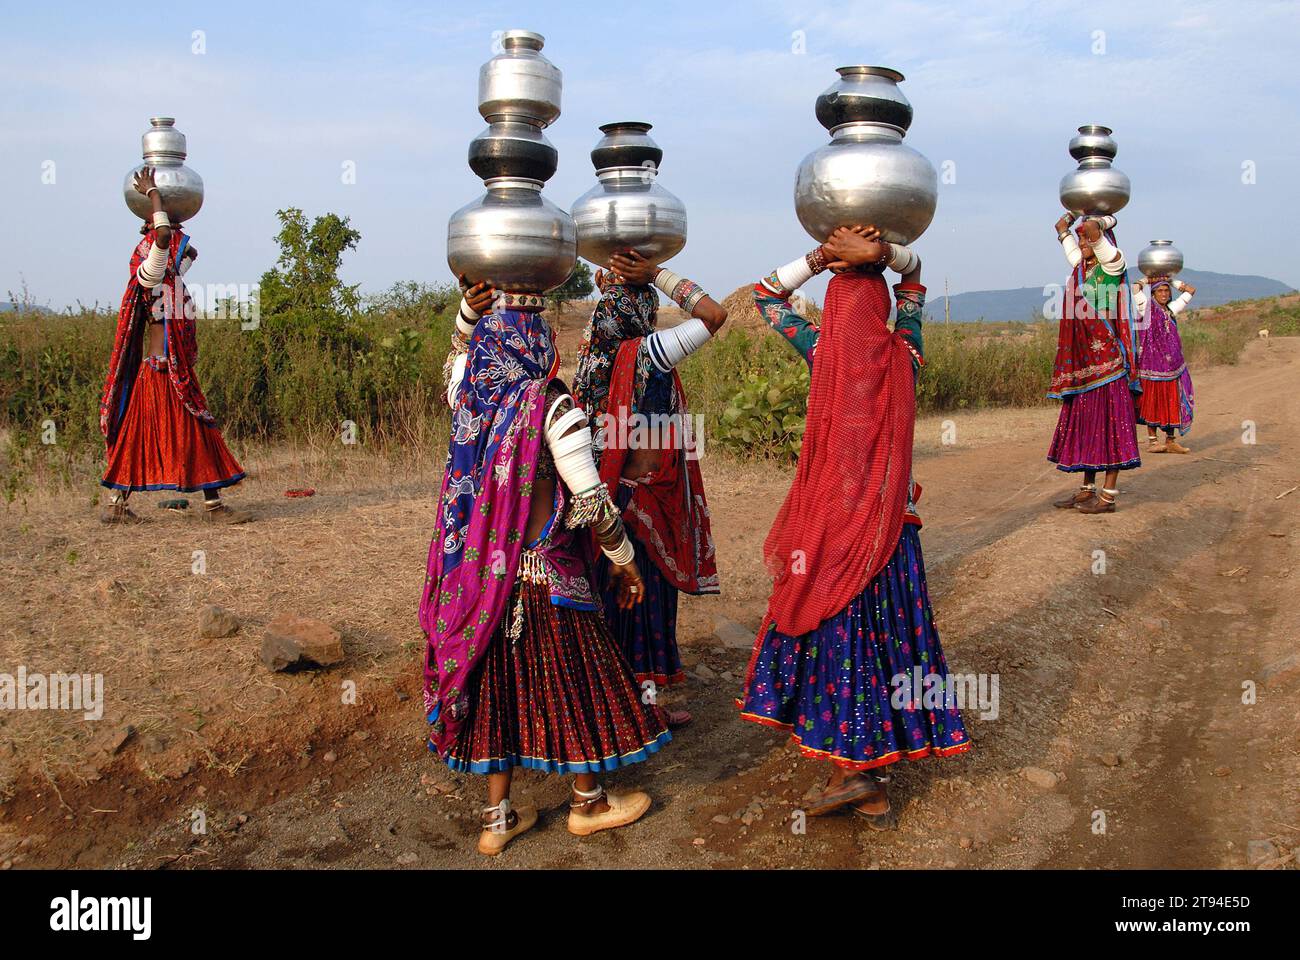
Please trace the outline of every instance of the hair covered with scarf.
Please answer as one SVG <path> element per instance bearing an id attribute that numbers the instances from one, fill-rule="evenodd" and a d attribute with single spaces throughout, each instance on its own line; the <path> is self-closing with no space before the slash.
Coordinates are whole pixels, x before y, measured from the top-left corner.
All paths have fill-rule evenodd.
<path id="1" fill-rule="evenodd" d="M 809 632 L 844 608 L 886 565 L 898 545 L 908 501 L 915 411 L 915 386 L 911 354 L 901 335 L 887 328 L 891 300 L 881 274 L 853 271 L 833 276 L 828 287 L 809 396 L 806 423 L 795 479 L 764 545 L 764 559 L 775 582 L 766 617 L 783 633 L 794 636 Z M 765 636 L 766 621 L 758 636 Z"/>
<path id="2" fill-rule="evenodd" d="M 128 405 L 143 354 L 144 331 L 151 319 L 161 319 L 164 324 L 168 378 L 186 411 L 206 423 L 215 422 L 194 374 L 194 366 L 197 360 L 197 341 L 191 301 L 178 269 L 189 243 L 189 237 L 176 228 L 171 229 L 165 277 L 157 287 L 150 289 L 139 282 L 137 272 L 158 237 L 152 226 L 135 246 L 130 259 L 130 277 L 120 307 L 113 348 L 99 409 L 100 428 L 110 449 Z"/>
<path id="3" fill-rule="evenodd" d="M 658 296 L 653 287 L 615 282 L 605 285 L 586 332 L 573 380 L 575 401 L 585 410 L 595 429 L 595 448 L 600 476 L 615 499 L 629 446 L 638 432 L 631 427 L 632 417 L 668 417 L 670 441 L 662 446 L 659 469 L 636 485 L 622 518 L 626 526 L 646 548 L 649 556 L 674 588 L 692 594 L 718 593 L 716 554 L 698 460 L 686 450 L 690 422 L 686 397 L 677 371 L 662 372 L 651 363 L 648 351 L 641 349 L 644 339 L 656 330 Z"/>
<path id="4" fill-rule="evenodd" d="M 1127 269 L 1116 275 L 1113 283 L 1094 283 L 1082 257 L 1072 270 L 1062 297 L 1061 318 L 1058 325 L 1058 341 L 1048 398 L 1057 399 L 1090 391 L 1127 375 L 1135 377 L 1134 349 L 1136 334 Z M 1109 296 L 1113 292 L 1114 302 L 1095 307 L 1092 301 L 1098 301 L 1104 292 Z M 1114 230 L 1106 229 L 1103 235 L 1115 246 Z M 1140 386 L 1134 384 L 1131 388 L 1140 393 Z"/>
<path id="5" fill-rule="evenodd" d="M 537 312 L 503 311 L 480 318 L 469 346 L 466 372 L 452 412 L 452 436 L 438 503 L 438 524 L 431 543 L 418 617 L 427 637 L 424 694 L 431 746 L 444 756 L 469 712 L 467 683 L 504 614 L 513 589 L 523 548 L 542 437 L 546 387 L 558 370 L 558 358 L 548 326 Z"/>

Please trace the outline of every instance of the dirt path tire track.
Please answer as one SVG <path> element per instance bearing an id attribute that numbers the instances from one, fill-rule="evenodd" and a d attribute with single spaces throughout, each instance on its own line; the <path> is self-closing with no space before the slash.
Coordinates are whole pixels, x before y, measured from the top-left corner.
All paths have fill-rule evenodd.
<path id="1" fill-rule="evenodd" d="M 46 838 L 25 865 L 454 867 L 705 866 L 1245 866 L 1248 843 L 1270 837 L 1282 857 L 1300 838 L 1297 821 L 1297 676 L 1275 667 L 1295 650 L 1296 495 L 1274 498 L 1300 481 L 1300 459 L 1290 431 L 1300 416 L 1294 385 L 1300 372 L 1300 339 L 1251 344 L 1238 367 L 1218 368 L 1199 378 L 1193 455 L 1155 457 L 1123 476 L 1120 512 L 1095 519 L 1051 509 L 1050 500 L 1073 483 L 1042 459 L 1055 413 L 1045 407 L 1010 441 L 968 444 L 917 456 L 930 584 L 944 645 L 953 670 L 1000 675 L 1002 712 L 998 720 L 969 722 L 977 749 L 964 758 L 897 765 L 894 788 L 902 819 L 898 833 L 874 834 L 848 816 L 810 820 L 806 834 L 791 833 L 789 816 L 822 775 L 818 765 L 798 760 L 781 735 L 737 720 L 732 703 L 748 651 L 721 646 L 711 634 L 718 615 L 755 626 L 766 598 L 760 545 L 789 482 L 783 471 L 718 462 L 705 464 L 726 595 L 683 600 L 682 624 L 688 668 L 716 679 L 692 678 L 684 692 L 698 720 L 650 763 L 610 777 L 612 784 L 645 784 L 657 798 L 651 815 L 628 830 L 577 841 L 563 830 L 564 784 L 554 778 L 521 776 L 518 791 L 543 807 L 543 828 L 491 863 L 472 853 L 480 784 L 435 766 L 420 747 L 411 700 L 379 698 L 361 724 L 330 721 L 328 690 L 301 697 L 306 723 L 319 726 L 306 753 L 292 736 L 280 742 L 249 717 L 246 733 L 263 750 L 234 778 L 209 769 L 165 784 L 147 782 L 120 764 L 87 788 L 64 790 L 69 813 L 49 797 L 21 797 L 0 812 L 0 830 Z M 206 837 L 188 835 L 186 816 L 201 785 L 216 826 Z M 412 653 L 401 650 L 378 664 L 408 694 L 414 694 Z M 137 792 L 111 825 L 88 811 L 107 807 L 128 781 Z M 1032 786 L 1020 773 L 1030 765 L 1064 777 L 1052 791 Z M 1242 681 L 1256 680 L 1260 701 L 1251 708 L 1240 703 Z M 1106 550 L 1109 573 L 1098 577 L 1089 569 L 1097 549 Z M 1258 444 L 1241 443 L 1243 419 L 1257 422 Z M 1090 829 L 1097 809 L 1107 813 L 1106 834 Z M 1119 756 L 1117 767 L 1098 762 L 1102 754 Z"/>

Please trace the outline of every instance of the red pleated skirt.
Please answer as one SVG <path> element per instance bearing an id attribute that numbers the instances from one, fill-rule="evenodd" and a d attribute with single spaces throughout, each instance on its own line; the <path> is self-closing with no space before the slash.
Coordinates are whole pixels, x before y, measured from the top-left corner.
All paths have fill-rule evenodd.
<path id="1" fill-rule="evenodd" d="M 1138 423 L 1163 428 L 1175 428 L 1180 426 L 1182 417 L 1179 382 L 1175 380 L 1142 380 L 1143 392 L 1136 397 L 1136 417 Z"/>
<path id="2" fill-rule="evenodd" d="M 186 410 L 169 379 L 165 361 L 154 367 L 147 358 L 142 364 L 114 444 L 107 455 L 108 465 L 101 484 L 106 487 L 129 491 L 174 490 L 185 492 L 220 488 L 238 483 L 245 475 L 242 467 L 228 449 L 218 427 L 203 422 Z"/>
<path id="3" fill-rule="evenodd" d="M 630 669 L 600 612 L 552 604 L 547 584 L 530 582 L 521 577 L 510 602 L 512 610 L 522 601 L 523 625 L 518 639 L 509 637 L 503 624 L 493 635 L 472 688 L 472 712 L 445 759 L 453 770 L 483 774 L 501 772 L 516 766 L 555 773 L 598 773 L 645 760 L 672 737 L 643 700 Z"/>

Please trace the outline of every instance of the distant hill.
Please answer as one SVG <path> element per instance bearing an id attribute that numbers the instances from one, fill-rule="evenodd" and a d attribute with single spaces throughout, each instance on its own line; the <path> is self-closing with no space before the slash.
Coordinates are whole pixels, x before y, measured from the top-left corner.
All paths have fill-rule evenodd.
<path id="1" fill-rule="evenodd" d="M 948 305 L 952 322 L 998 322 L 1035 320 L 1042 319 L 1044 295 L 1040 287 L 965 292 L 951 296 Z M 1178 277 L 1198 288 L 1192 306 L 1201 307 L 1215 306 L 1237 300 L 1262 298 L 1294 292 L 1287 284 L 1263 276 L 1236 275 L 1186 269 Z M 944 317 L 944 298 L 931 287 L 926 311 L 932 322 L 942 322 Z M 1130 280 L 1137 276 L 1136 270 L 1130 270 Z"/>

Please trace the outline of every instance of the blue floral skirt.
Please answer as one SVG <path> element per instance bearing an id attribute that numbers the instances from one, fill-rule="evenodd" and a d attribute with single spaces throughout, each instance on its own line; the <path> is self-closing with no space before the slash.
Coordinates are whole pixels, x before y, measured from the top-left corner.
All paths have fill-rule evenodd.
<path id="1" fill-rule="evenodd" d="M 743 719 L 789 730 L 803 755 L 861 771 L 901 760 L 963 753 L 972 747 L 959 711 L 948 694 L 948 671 L 931 612 L 918 530 L 914 524 L 904 524 L 899 544 L 887 565 L 846 608 L 803 636 L 784 635 L 771 623 L 756 644 L 739 705 Z"/>

